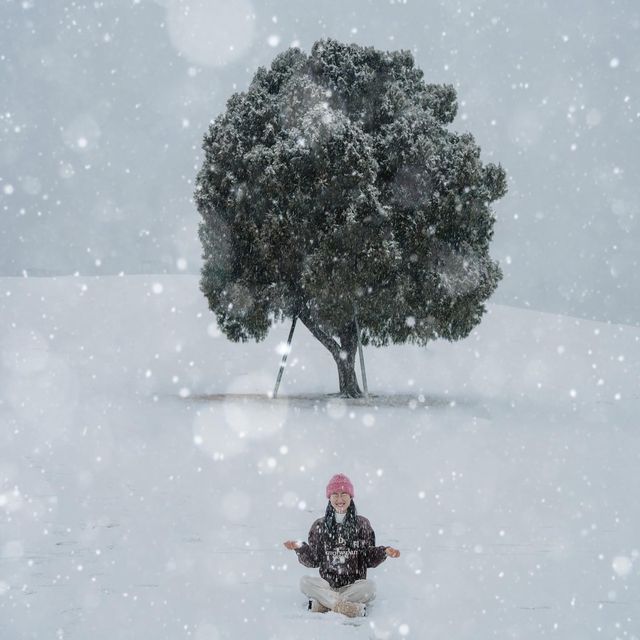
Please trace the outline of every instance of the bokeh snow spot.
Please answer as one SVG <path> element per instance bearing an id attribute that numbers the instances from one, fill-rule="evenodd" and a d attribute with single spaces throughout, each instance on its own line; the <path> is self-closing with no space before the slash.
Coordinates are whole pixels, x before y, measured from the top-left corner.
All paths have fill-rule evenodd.
<path id="1" fill-rule="evenodd" d="M 219 338 L 222 334 L 216 322 L 213 322 L 208 325 L 207 329 L 207 333 L 210 337 L 215 338 Z"/>
<path id="2" fill-rule="evenodd" d="M 326 409 L 327 413 L 331 419 L 341 419 L 346 414 L 347 406 L 345 401 L 341 398 L 332 398 L 327 402 Z"/>
<path id="3" fill-rule="evenodd" d="M 626 556 L 615 556 L 612 562 L 612 567 L 614 571 L 617 575 L 621 577 L 625 577 L 630 574 L 633 566 L 633 562 L 632 559 Z"/>
<path id="4" fill-rule="evenodd" d="M 263 474 L 267 473 L 271 473 L 276 470 L 277 464 L 277 460 L 272 457 L 262 457 L 258 463 L 258 469 L 259 473 Z"/>
<path id="5" fill-rule="evenodd" d="M 224 0 L 168 0 L 167 9 L 167 26 L 170 39 L 173 47 L 190 61 L 204 66 L 217 67 L 223 66 L 241 57 L 251 46 L 254 38 L 255 16 L 251 3 L 246 0 L 235 0 L 231 2 Z"/>
<path id="6" fill-rule="evenodd" d="M 287 342 L 281 342 L 277 345 L 276 350 L 276 351 L 280 356 L 290 353 L 291 349 L 290 345 L 287 344 Z"/>
<path id="7" fill-rule="evenodd" d="M 218 404 L 198 413 L 194 419 L 193 428 L 194 443 L 216 460 L 221 460 L 245 451 L 248 442 L 272 436 L 281 430 L 286 421 L 288 406 L 286 401 L 271 402 L 267 400 L 267 390 L 272 383 L 271 378 L 261 373 L 240 376 L 233 381 L 222 400 L 222 407 Z M 272 463 L 266 465 L 265 470 L 273 471 Z"/>
<path id="8" fill-rule="evenodd" d="M 365 426 L 370 427 L 374 425 L 375 423 L 375 417 L 372 413 L 368 413 L 363 416 L 362 421 Z"/>
<path id="9" fill-rule="evenodd" d="M 271 436 L 278 432 L 285 423 L 288 409 L 288 403 L 282 399 L 277 402 L 265 402 L 254 396 L 262 396 L 266 398 L 271 389 L 273 382 L 272 377 L 260 372 L 239 376 L 231 383 L 227 390 L 228 397 L 223 401 L 223 409 L 226 422 L 237 434 L 243 438 L 256 439 Z"/>
<path id="10" fill-rule="evenodd" d="M 23 503 L 22 495 L 17 487 L 12 491 L 0 494 L 0 508 L 3 508 L 7 513 L 12 512 L 18 511 L 22 507 Z"/>
<path id="11" fill-rule="evenodd" d="M 242 453 L 246 447 L 245 441 L 232 431 L 220 416 L 219 407 L 213 407 L 200 413 L 194 418 L 193 431 L 194 443 L 205 453 L 217 461 Z"/>
<path id="12" fill-rule="evenodd" d="M 58 169 L 58 174 L 61 178 L 66 179 L 72 178 L 75 174 L 75 170 L 72 164 L 67 162 L 63 162 L 65 163 L 61 163 Z"/>

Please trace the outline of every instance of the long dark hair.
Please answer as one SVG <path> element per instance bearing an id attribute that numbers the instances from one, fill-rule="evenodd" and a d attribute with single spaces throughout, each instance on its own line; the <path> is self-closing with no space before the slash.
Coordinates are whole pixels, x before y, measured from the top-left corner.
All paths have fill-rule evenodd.
<path id="1" fill-rule="evenodd" d="M 342 524 L 342 535 L 348 545 L 356 539 L 357 529 L 357 513 L 355 505 L 352 499 L 347 510 L 345 518 Z M 326 510 L 324 520 L 325 530 L 330 539 L 335 539 L 337 534 L 337 525 L 335 517 L 335 509 L 329 500 Z"/>

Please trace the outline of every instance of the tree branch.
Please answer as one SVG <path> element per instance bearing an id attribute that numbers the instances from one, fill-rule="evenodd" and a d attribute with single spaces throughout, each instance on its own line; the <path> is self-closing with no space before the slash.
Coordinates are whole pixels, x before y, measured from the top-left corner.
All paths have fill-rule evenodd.
<path id="1" fill-rule="evenodd" d="M 314 321 L 308 311 L 304 310 L 299 313 L 298 316 L 303 323 L 317 340 L 319 340 L 331 353 L 335 360 L 339 360 L 341 349 L 337 342 L 328 334 Z"/>

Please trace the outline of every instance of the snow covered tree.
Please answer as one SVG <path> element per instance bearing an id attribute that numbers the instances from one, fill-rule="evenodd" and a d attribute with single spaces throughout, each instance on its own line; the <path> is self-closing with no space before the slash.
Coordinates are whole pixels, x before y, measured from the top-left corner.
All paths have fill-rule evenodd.
<path id="1" fill-rule="evenodd" d="M 316 41 L 309 56 L 295 47 L 276 56 L 269 70 L 259 67 L 247 91 L 230 96 L 226 110 L 211 125 L 203 141 L 204 161 L 197 177 L 195 200 L 202 218 L 199 233 L 203 248 L 201 287 L 223 333 L 233 341 L 264 340 L 272 323 L 296 316 L 329 351 L 337 364 L 341 395 L 361 396 L 355 372 L 357 343 L 356 312 L 363 344 L 378 346 L 408 342 L 424 345 L 435 337 L 456 340 L 467 336 L 479 322 L 502 274 L 498 264 L 490 258 L 489 249 L 495 219 L 490 204 L 506 193 L 506 174 L 499 165 L 481 163 L 480 149 L 469 133 L 457 134 L 446 129 L 457 113 L 456 93 L 451 85 L 426 84 L 409 51 L 386 52 L 331 40 Z"/>

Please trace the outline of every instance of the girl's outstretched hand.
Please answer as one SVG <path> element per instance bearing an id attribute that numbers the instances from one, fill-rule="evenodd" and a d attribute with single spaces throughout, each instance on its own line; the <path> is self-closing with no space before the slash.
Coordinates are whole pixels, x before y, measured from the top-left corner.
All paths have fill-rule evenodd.
<path id="1" fill-rule="evenodd" d="M 294 550 L 299 548 L 302 546 L 302 542 L 289 540 L 284 542 L 284 546 L 288 549 L 290 550 Z"/>
<path id="2" fill-rule="evenodd" d="M 386 550 L 386 553 L 389 557 L 396 558 L 400 556 L 400 551 L 392 547 L 386 547 L 385 552 Z"/>

